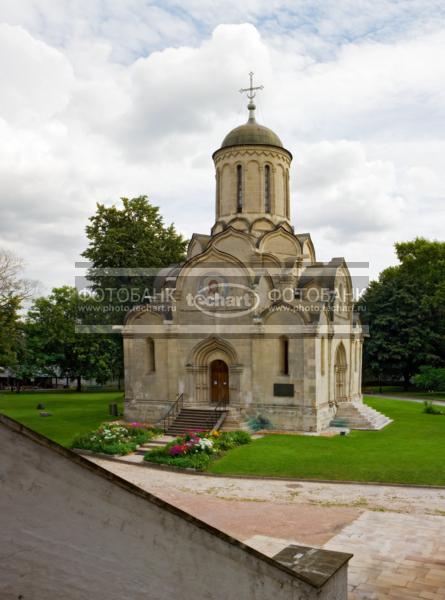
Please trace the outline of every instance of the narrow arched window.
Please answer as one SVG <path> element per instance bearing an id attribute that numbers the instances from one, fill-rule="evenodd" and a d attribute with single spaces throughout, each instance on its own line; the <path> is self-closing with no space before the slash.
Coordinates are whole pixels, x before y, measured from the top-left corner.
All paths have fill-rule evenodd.
<path id="1" fill-rule="evenodd" d="M 216 218 L 218 219 L 221 212 L 220 201 L 220 174 L 218 169 L 216 172 Z"/>
<path id="2" fill-rule="evenodd" d="M 280 367 L 280 371 L 282 375 L 289 375 L 289 340 L 285 337 L 280 339 L 280 360 L 281 364 Z"/>
<path id="3" fill-rule="evenodd" d="M 324 375 L 325 373 L 325 340 L 324 338 L 325 337 L 321 338 L 321 345 L 320 349 L 321 357 L 321 374 Z"/>
<path id="4" fill-rule="evenodd" d="M 242 167 L 241 165 L 237 165 L 237 212 L 242 212 L 243 210 L 243 190 L 242 171 Z"/>
<path id="5" fill-rule="evenodd" d="M 266 164 L 264 174 L 264 204 L 266 213 L 271 213 L 271 189 L 270 182 L 271 184 L 270 177 L 270 166 Z"/>
<path id="6" fill-rule="evenodd" d="M 285 182 L 285 186 L 286 204 L 285 209 L 287 218 L 290 219 L 290 202 L 289 181 L 289 171 L 286 172 Z"/>
<path id="7" fill-rule="evenodd" d="M 155 372 L 155 345 L 153 339 L 150 338 L 146 340 L 146 369 L 147 373 Z"/>

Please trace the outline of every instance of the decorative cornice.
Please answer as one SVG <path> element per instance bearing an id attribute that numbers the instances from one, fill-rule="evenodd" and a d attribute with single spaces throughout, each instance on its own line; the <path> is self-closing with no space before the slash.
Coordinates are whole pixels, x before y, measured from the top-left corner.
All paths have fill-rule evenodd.
<path id="1" fill-rule="evenodd" d="M 252 156 L 273 157 L 277 157 L 284 160 L 284 161 L 289 167 L 290 165 L 292 157 L 287 150 L 278 148 L 265 146 L 260 148 L 250 147 L 235 147 L 223 148 L 217 151 L 213 156 L 215 165 L 227 158 L 235 158 L 239 156 Z"/>

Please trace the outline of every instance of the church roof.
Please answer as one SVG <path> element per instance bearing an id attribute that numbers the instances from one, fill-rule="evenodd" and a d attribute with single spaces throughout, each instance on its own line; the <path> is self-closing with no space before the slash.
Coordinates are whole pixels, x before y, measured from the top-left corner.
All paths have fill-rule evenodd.
<path id="1" fill-rule="evenodd" d="M 320 263 L 320 262 L 308 265 L 302 274 L 298 282 L 297 289 L 303 289 L 306 285 L 313 284 L 318 285 L 323 288 L 331 290 L 334 290 L 335 286 L 335 280 L 337 275 L 337 271 L 340 266 L 344 264 L 344 257 L 336 257 L 331 259 L 329 263 Z"/>
<path id="2" fill-rule="evenodd" d="M 248 145 L 269 145 L 279 147 L 283 147 L 283 144 L 277 134 L 270 129 L 262 125 L 258 124 L 255 120 L 250 118 L 248 122 L 231 130 L 224 139 L 221 146 L 222 148 L 231 146 Z"/>

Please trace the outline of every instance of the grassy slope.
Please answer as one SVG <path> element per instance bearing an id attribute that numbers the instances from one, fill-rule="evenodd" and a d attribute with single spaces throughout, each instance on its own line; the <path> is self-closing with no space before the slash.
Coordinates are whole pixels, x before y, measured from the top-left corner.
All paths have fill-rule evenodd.
<path id="1" fill-rule="evenodd" d="M 12 417 L 30 428 L 63 445 L 69 446 L 76 434 L 86 432 L 95 428 L 102 422 L 110 419 L 108 412 L 108 404 L 112 402 L 118 402 L 122 411 L 122 393 L 116 392 L 75 393 L 69 392 L 9 393 L 0 393 L 0 412 Z M 53 416 L 47 417 L 41 417 L 36 407 L 38 403 L 44 403 L 46 411 L 51 412 Z"/>
<path id="2" fill-rule="evenodd" d="M 445 485 L 445 416 L 435 416 L 422 413 L 422 406 L 415 403 L 378 399 L 367 399 L 368 404 L 392 418 L 394 422 L 379 432 L 367 432 L 355 431 L 344 437 L 339 436 L 332 438 L 283 435 L 271 435 L 256 441 L 249 445 L 235 449 L 211 465 L 210 471 L 214 473 L 246 475 L 276 476 L 294 478 L 364 481 Z"/>

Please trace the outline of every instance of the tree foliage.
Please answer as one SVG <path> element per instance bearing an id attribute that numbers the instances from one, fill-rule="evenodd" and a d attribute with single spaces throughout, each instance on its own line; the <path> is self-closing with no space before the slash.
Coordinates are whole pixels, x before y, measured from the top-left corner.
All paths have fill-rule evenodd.
<path id="1" fill-rule="evenodd" d="M 436 368 L 429 366 L 421 366 L 418 374 L 413 377 L 413 382 L 416 387 L 428 391 L 445 391 L 445 368 Z"/>
<path id="2" fill-rule="evenodd" d="M 79 327 L 85 320 L 85 304 L 92 301 L 81 297 L 75 288 L 65 286 L 60 288 L 54 288 L 49 296 L 37 298 L 28 313 L 26 327 L 28 357 L 32 357 L 32 362 L 37 370 L 53 376 L 60 376 L 77 379 L 79 390 L 81 377 L 95 380 L 99 383 L 104 383 L 113 376 L 114 345 L 109 337 L 96 334 L 79 332 Z"/>
<path id="3" fill-rule="evenodd" d="M 445 243 L 418 238 L 410 242 L 397 243 L 395 247 L 400 264 L 383 270 L 377 281 L 371 283 L 359 303 L 359 308 L 363 322 L 369 326 L 370 337 L 366 340 L 364 359 L 366 369 L 378 378 L 403 379 L 406 385 L 422 365 L 442 366 L 445 361 Z"/>
<path id="4" fill-rule="evenodd" d="M 187 243 L 175 229 L 173 225 L 165 226 L 158 207 L 151 205 L 146 196 L 140 196 L 132 199 L 122 198 L 122 208 L 97 204 L 97 209 L 86 228 L 89 245 L 82 255 L 91 262 L 88 278 L 92 283 L 95 290 L 106 291 L 100 296 L 114 306 L 123 305 L 124 309 L 144 302 L 144 298 L 151 292 L 155 274 L 148 272 L 183 261 Z M 137 274 L 137 269 L 143 270 L 142 274 Z"/>
<path id="5" fill-rule="evenodd" d="M 117 325 L 123 322 L 125 315 L 133 306 L 146 303 L 152 292 L 156 271 L 161 268 L 184 261 L 187 242 L 175 229 L 174 225 L 166 226 L 158 208 L 150 203 L 145 195 L 130 199 L 122 198 L 122 208 L 97 204 L 96 213 L 91 217 L 86 232 L 89 243 L 82 255 L 92 263 L 87 276 L 95 293 L 94 301 L 96 308 L 95 312 L 97 324 Z M 120 377 L 123 371 L 123 358 L 122 339 L 120 334 L 111 334 L 110 338 L 114 345 L 114 367 Z"/>
<path id="6" fill-rule="evenodd" d="M 18 257 L 12 253 L 4 249 L 0 249 L 0 368 L 13 367 L 17 364 L 19 350 L 23 345 L 21 326 L 19 316 L 19 312 L 23 301 L 33 293 L 34 283 L 20 277 L 23 270 L 23 261 Z"/>

